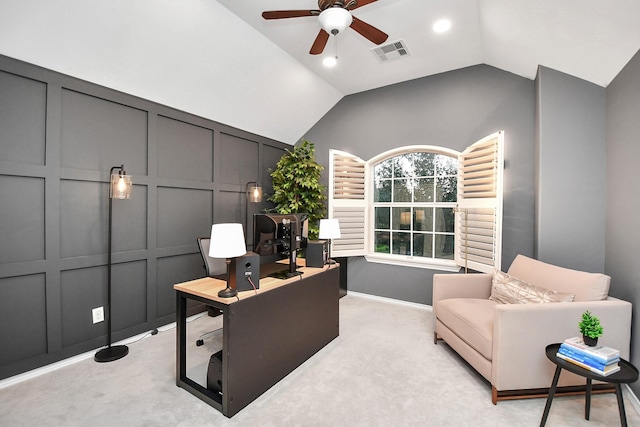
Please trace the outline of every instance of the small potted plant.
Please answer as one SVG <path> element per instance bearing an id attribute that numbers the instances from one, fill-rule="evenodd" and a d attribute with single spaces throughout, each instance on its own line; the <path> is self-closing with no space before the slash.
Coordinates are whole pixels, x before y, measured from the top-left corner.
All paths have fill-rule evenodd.
<path id="1" fill-rule="evenodd" d="M 581 332 L 583 336 L 584 343 L 589 346 L 596 346 L 598 339 L 603 333 L 603 328 L 600 323 L 599 318 L 593 315 L 587 310 L 582 314 L 582 318 L 578 325 Z"/>

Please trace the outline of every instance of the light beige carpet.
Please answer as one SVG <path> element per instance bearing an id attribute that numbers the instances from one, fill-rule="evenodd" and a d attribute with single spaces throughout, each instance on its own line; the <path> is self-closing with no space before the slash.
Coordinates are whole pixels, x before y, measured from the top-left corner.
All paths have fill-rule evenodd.
<path id="1" fill-rule="evenodd" d="M 232 418 L 228 418 L 175 385 L 175 329 L 169 329 L 129 345 L 130 354 L 119 361 L 103 364 L 88 359 L 0 390 L 0 426 L 359 426 L 538 426 L 545 404 L 545 399 L 536 399 L 491 403 L 490 386 L 444 344 L 433 345 L 431 309 L 348 295 L 340 300 L 340 336 L 300 367 Z M 575 426 L 596 427 L 620 425 L 615 395 L 609 394 L 593 396 L 590 422 L 583 419 L 584 397 L 556 397 L 546 426 Z M 195 347 L 198 334 L 219 327 L 220 319 L 205 316 L 189 323 L 189 376 L 205 385 L 208 356 L 222 347 L 220 336 L 207 340 L 203 347 Z M 627 401 L 628 426 L 640 426 L 640 418 L 634 407 Z"/>

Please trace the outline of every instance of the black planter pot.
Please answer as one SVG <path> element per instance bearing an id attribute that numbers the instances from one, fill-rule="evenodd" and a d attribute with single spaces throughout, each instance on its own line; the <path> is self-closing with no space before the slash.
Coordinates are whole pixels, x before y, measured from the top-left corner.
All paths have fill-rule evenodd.
<path id="1" fill-rule="evenodd" d="M 589 346 L 593 347 L 597 345 L 598 339 L 599 338 L 593 338 L 585 336 L 583 336 L 583 340 L 586 345 Z"/>

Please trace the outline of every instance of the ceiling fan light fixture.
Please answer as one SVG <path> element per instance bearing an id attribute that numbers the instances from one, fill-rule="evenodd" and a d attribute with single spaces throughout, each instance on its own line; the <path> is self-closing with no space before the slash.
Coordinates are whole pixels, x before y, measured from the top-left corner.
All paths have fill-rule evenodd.
<path id="1" fill-rule="evenodd" d="M 334 67 L 337 63 L 337 59 L 339 59 L 335 56 L 328 56 L 323 59 L 323 64 L 324 66 L 329 68 Z"/>
<path id="2" fill-rule="evenodd" d="M 352 22 L 352 16 L 349 11 L 341 7 L 331 7 L 321 12 L 318 18 L 320 25 L 327 33 L 335 35 L 345 30 Z"/>

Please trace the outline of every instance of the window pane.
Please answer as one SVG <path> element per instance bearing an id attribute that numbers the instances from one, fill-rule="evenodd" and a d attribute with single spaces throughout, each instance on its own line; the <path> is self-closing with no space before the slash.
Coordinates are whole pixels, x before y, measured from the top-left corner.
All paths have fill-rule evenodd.
<path id="1" fill-rule="evenodd" d="M 435 237 L 435 258 L 446 259 L 454 259 L 454 235 L 440 235 L 436 234 Z"/>
<path id="2" fill-rule="evenodd" d="M 435 154 L 433 153 L 419 152 L 421 153 L 414 153 L 414 162 L 415 176 L 420 177 L 425 177 L 434 176 L 434 166 L 433 162 Z"/>
<path id="3" fill-rule="evenodd" d="M 391 202 L 391 180 L 379 180 L 375 179 L 374 202 Z"/>
<path id="4" fill-rule="evenodd" d="M 433 231 L 433 208 L 414 208 L 414 225 L 413 230 L 418 231 Z"/>
<path id="5" fill-rule="evenodd" d="M 436 201 L 441 202 L 453 202 L 457 201 L 457 176 L 453 175 L 451 176 L 440 176 L 437 178 L 436 193 Z"/>
<path id="6" fill-rule="evenodd" d="M 454 231 L 455 218 L 453 208 L 435 208 L 435 232 L 446 232 L 453 233 Z"/>
<path id="7" fill-rule="evenodd" d="M 390 253 L 390 232 L 376 231 L 375 234 L 375 252 L 382 253 Z"/>
<path id="8" fill-rule="evenodd" d="M 414 198 L 415 198 L 414 202 L 434 202 L 434 178 L 419 178 L 415 180 L 416 184 Z"/>
<path id="9" fill-rule="evenodd" d="M 400 178 L 401 177 L 413 177 L 413 164 L 412 159 L 410 154 L 398 156 L 393 158 L 394 172 L 394 177 Z"/>
<path id="10" fill-rule="evenodd" d="M 392 232 L 392 249 L 393 247 L 392 253 L 396 254 L 405 255 L 410 255 L 411 247 L 411 233 L 401 232 Z"/>
<path id="11" fill-rule="evenodd" d="M 392 174 L 393 164 L 392 159 L 390 159 L 377 164 L 374 168 L 374 176 L 376 179 L 383 178 L 391 178 Z"/>
<path id="12" fill-rule="evenodd" d="M 437 176 L 446 175 L 456 175 L 458 168 L 458 163 L 457 158 L 452 157 L 440 154 L 434 155 L 434 161 L 436 173 Z"/>
<path id="13" fill-rule="evenodd" d="M 431 234 L 414 233 L 413 239 L 413 256 L 432 257 L 432 243 L 433 235 Z"/>
<path id="14" fill-rule="evenodd" d="M 375 229 L 390 229 L 390 207 L 375 207 Z"/>
<path id="15" fill-rule="evenodd" d="M 393 207 L 392 210 L 392 229 L 397 230 L 410 230 L 411 224 L 411 207 Z"/>
<path id="16" fill-rule="evenodd" d="M 409 179 L 394 179 L 393 196 L 393 202 L 411 202 L 411 186 L 410 188 L 411 180 Z"/>

